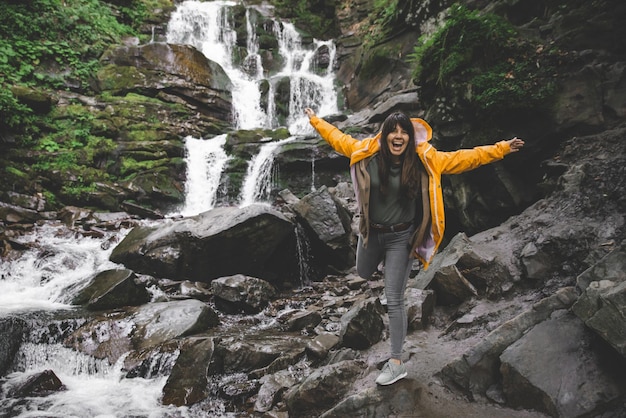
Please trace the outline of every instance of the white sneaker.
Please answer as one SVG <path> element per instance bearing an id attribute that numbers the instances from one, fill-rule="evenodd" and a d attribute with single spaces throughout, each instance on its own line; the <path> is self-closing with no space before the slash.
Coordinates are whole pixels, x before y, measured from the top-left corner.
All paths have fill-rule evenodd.
<path id="1" fill-rule="evenodd" d="M 397 364 L 389 360 L 383 367 L 381 374 L 376 378 L 376 383 L 380 385 L 390 385 L 403 378 L 407 376 L 407 372 L 404 363 Z"/>

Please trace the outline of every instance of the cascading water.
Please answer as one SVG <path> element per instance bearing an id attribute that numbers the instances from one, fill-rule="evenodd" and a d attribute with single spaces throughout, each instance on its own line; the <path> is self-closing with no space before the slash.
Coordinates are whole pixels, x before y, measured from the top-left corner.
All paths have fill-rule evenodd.
<path id="1" fill-rule="evenodd" d="M 51 325 L 37 330 L 36 325 L 20 346 L 13 365 L 3 382 L 0 403 L 0 416 L 40 417 L 45 410 L 45 417 L 130 416 L 162 416 L 176 411 L 179 415 L 184 409 L 161 406 L 159 400 L 166 377 L 151 379 L 123 379 L 122 362 L 112 364 L 77 352 L 57 343 L 49 328 L 55 328 Z M 108 232 L 101 238 L 82 237 L 70 232 L 62 225 L 45 224 L 20 238 L 20 244 L 33 247 L 16 260 L 7 260 L 0 264 L 0 318 L 19 317 L 36 322 L 39 317 L 77 309 L 70 304 L 75 291 L 86 286 L 94 275 L 102 271 L 122 267 L 109 261 L 112 240 L 121 239 L 129 230 Z M 45 397 L 31 397 L 26 400 L 7 396 L 13 387 L 18 386 L 34 374 L 46 370 L 53 370 L 66 388 Z"/>
<path id="2" fill-rule="evenodd" d="M 88 238 L 77 238 L 74 234 L 66 235 L 59 235 L 55 226 L 45 224 L 33 233 L 25 235 L 22 239 L 22 244 L 27 246 L 37 241 L 38 249 L 25 252 L 19 259 L 0 263 L 0 316 L 31 311 L 69 309 L 68 290 L 81 288 L 97 272 L 116 267 L 116 264 L 108 260 L 110 252 L 101 248 L 107 242 Z M 123 238 L 125 233 L 121 232 L 118 237 Z"/>
<path id="3" fill-rule="evenodd" d="M 250 162 L 240 195 L 240 207 L 247 206 L 269 197 L 273 183 L 272 174 L 273 162 L 276 151 L 283 145 L 295 139 L 291 137 L 280 141 L 270 142 L 262 146 L 259 152 Z"/>
<path id="4" fill-rule="evenodd" d="M 234 65 L 233 55 L 236 48 L 237 36 L 230 13 L 231 7 L 238 3 L 231 1 L 213 1 L 209 2 L 187 1 L 180 4 L 172 16 L 168 25 L 167 38 L 167 43 L 186 44 L 194 46 L 208 58 L 220 64 L 229 76 L 233 85 L 232 95 L 234 119 L 234 125 L 241 129 L 251 129 L 265 125 L 266 115 L 260 105 L 260 92 L 258 84 L 259 70 L 248 73 L 238 66 Z M 256 61 L 254 49 L 256 49 L 254 36 L 248 35 L 248 43 L 253 49 L 249 50 L 244 62 Z"/>
<path id="5" fill-rule="evenodd" d="M 219 135 L 219 136 L 206 140 L 189 137 L 185 138 L 186 160 L 187 170 L 185 188 L 185 195 L 186 199 L 183 208 L 179 213 L 184 216 L 190 216 L 198 214 L 214 207 L 217 199 L 217 194 L 220 184 L 221 174 L 225 165 L 229 158 L 223 148 L 226 140 L 226 135 Z"/>
<path id="6" fill-rule="evenodd" d="M 309 107 L 314 108 L 319 115 L 331 114 L 337 112 L 337 96 L 334 87 L 334 75 L 332 71 L 332 64 L 335 59 L 336 50 L 333 42 L 313 40 L 313 48 L 303 48 L 301 37 L 293 25 L 285 22 L 280 24 L 276 22 L 274 26 L 274 30 L 278 39 L 280 53 L 287 58 L 285 66 L 273 79 L 277 80 L 285 77 L 289 77 L 291 94 L 289 105 L 289 115 L 287 122 L 290 131 L 293 135 L 314 132 L 307 119 L 303 114 L 304 108 Z M 316 51 L 327 47 L 329 56 L 329 64 L 326 70 L 322 71 L 313 67 Z"/>
<path id="7" fill-rule="evenodd" d="M 232 9 L 239 2 L 218 0 L 209 2 L 187 1 L 179 4 L 168 25 L 167 41 L 171 43 L 188 44 L 194 46 L 210 59 L 220 64 L 233 84 L 232 101 L 235 129 L 277 128 L 282 120 L 293 135 L 308 134 L 314 132 L 303 112 L 305 107 L 313 107 L 319 115 L 337 113 L 337 97 L 332 69 L 336 51 L 334 42 L 315 40 L 304 46 L 301 36 L 293 25 L 287 22 L 273 21 L 272 30 L 278 42 L 278 61 L 284 63 L 281 69 L 272 71 L 263 68 L 255 24 L 262 12 L 247 7 L 245 17 L 246 47 L 238 46 L 236 29 Z M 211 185 L 202 190 L 194 190 L 194 196 L 188 196 L 192 189 L 187 186 L 187 201 L 181 215 L 195 214 L 214 207 L 217 188 L 212 185 L 221 178 L 221 172 L 216 169 L 225 165 L 199 164 L 188 170 L 188 181 L 204 177 Z M 254 178 L 244 180 L 244 189 L 240 192 L 239 205 L 249 205 L 259 198 L 266 198 L 267 183 Z M 288 80 L 290 94 L 288 106 L 284 102 L 280 108 L 289 110 L 286 117 L 277 115 L 276 93 L 277 85 Z M 258 160 L 263 156 L 271 160 L 274 155 L 263 148 L 251 163 L 247 175 L 254 175 L 257 167 L 270 165 L 267 171 L 271 170 L 271 163 Z M 327 51 L 328 61 L 326 68 L 317 68 L 315 64 L 316 54 L 320 51 Z M 269 86 L 264 106 L 261 92 L 263 84 Z M 212 171 L 201 173 L 194 172 L 202 169 Z M 187 145 L 198 143 L 187 139 Z M 201 202 L 190 203 L 194 199 L 201 199 Z M 187 147 L 187 154 L 194 152 Z"/>
<path id="8" fill-rule="evenodd" d="M 273 74 L 263 67 L 254 23 L 249 7 L 246 13 L 246 47 L 244 52 L 237 44 L 237 32 L 231 9 L 239 2 L 221 1 L 185 1 L 178 6 L 168 25 L 167 43 L 188 44 L 194 46 L 208 58 L 220 64 L 229 77 L 233 85 L 232 100 L 235 129 L 274 128 L 279 126 L 276 110 L 275 95 L 270 93 L 267 97 L 267 108 L 263 108 L 261 101 L 262 81 L 269 80 L 270 90 L 282 79 L 288 78 L 291 92 L 288 107 L 287 125 L 293 135 L 313 132 L 303 111 L 305 107 L 314 108 L 319 115 L 337 113 L 337 96 L 334 83 L 333 63 L 335 59 L 336 49 L 333 41 L 321 41 L 314 39 L 312 43 L 304 46 L 300 35 L 291 23 L 274 21 L 273 31 L 278 41 L 278 61 L 284 61 L 284 66 Z M 329 62 L 325 69 L 316 68 L 314 64 L 317 50 L 328 50 Z"/>

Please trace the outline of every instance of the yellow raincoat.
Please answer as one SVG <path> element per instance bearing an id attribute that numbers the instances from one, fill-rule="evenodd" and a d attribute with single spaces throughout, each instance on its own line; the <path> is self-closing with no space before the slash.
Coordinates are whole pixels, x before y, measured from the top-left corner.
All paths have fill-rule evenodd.
<path id="1" fill-rule="evenodd" d="M 444 152 L 436 150 L 429 142 L 432 137 L 432 129 L 425 120 L 417 118 L 411 118 L 415 131 L 416 151 L 426 170 L 428 177 L 428 190 L 430 209 L 431 227 L 420 242 L 413 242 L 414 255 L 423 265 L 427 269 L 443 238 L 445 226 L 445 218 L 441 180 L 441 174 L 458 174 L 501 159 L 512 151 L 509 144 L 505 139 L 493 145 L 480 146 L 470 149 L 463 149 L 451 152 Z M 365 201 L 369 199 L 369 195 L 365 196 L 364 190 L 369 190 L 369 184 L 361 185 L 357 184 L 356 168 L 359 162 L 366 162 L 380 150 L 380 131 L 376 136 L 360 140 L 343 133 L 336 127 L 320 118 L 314 116 L 309 119 L 311 124 L 333 149 L 345 156 L 350 158 L 350 165 L 353 184 L 360 210 L 361 219 L 360 232 L 366 240 L 369 233 L 369 202 Z"/>

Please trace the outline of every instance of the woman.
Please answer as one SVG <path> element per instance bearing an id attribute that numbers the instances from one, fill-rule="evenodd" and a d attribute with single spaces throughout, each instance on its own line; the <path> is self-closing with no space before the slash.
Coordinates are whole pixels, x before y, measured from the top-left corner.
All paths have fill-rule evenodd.
<path id="1" fill-rule="evenodd" d="M 350 169 L 360 214 L 359 232 L 356 261 L 357 273 L 366 280 L 375 272 L 380 262 L 384 260 L 384 279 L 388 313 L 391 355 L 375 383 L 382 385 L 390 385 L 408 375 L 402 360 L 402 350 L 407 330 L 407 316 L 404 301 L 404 294 L 413 259 L 416 258 L 427 268 L 443 238 L 444 228 L 444 214 L 441 174 L 458 174 L 501 159 L 509 153 L 519 151 L 525 143 L 520 139 L 504 140 L 492 145 L 447 152 L 439 152 L 428 142 L 432 136 L 432 129 L 424 120 L 416 118 L 411 119 L 403 113 L 395 112 L 388 116 L 383 123 L 380 131 L 375 137 L 358 140 L 342 132 L 331 124 L 316 116 L 312 109 L 306 107 L 305 111 L 311 124 L 324 139 L 338 152 L 350 158 Z"/>

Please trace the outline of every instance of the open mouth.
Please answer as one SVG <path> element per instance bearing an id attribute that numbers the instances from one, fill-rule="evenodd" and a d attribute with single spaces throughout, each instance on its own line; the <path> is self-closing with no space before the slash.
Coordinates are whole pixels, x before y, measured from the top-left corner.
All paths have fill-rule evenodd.
<path id="1" fill-rule="evenodd" d="M 399 141 L 394 140 L 391 144 L 391 147 L 393 151 L 401 152 L 405 143 L 403 140 L 399 140 Z"/>

